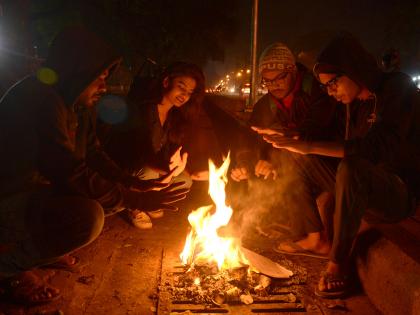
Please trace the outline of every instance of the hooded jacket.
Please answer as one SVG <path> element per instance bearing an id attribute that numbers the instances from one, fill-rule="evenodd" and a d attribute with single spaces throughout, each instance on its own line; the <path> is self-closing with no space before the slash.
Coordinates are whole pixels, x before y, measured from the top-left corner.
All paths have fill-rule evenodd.
<path id="1" fill-rule="evenodd" d="M 16 193 L 29 191 L 39 184 L 38 178 L 44 178 L 51 184 L 55 191 L 78 194 L 98 201 L 106 210 L 125 205 L 135 197 L 122 185 L 115 182 L 123 182 L 126 176 L 101 150 L 95 134 L 95 109 L 77 105 L 77 101 L 82 92 L 103 72 L 119 62 L 120 57 L 112 51 L 110 47 L 93 34 L 81 28 L 70 28 L 60 33 L 53 42 L 43 70 L 48 72 L 54 80 L 45 80 L 40 70 L 37 76 L 29 76 L 12 86 L 0 101 L 0 145 L 2 154 L 0 156 L 0 200 Z"/>
<path id="2" fill-rule="evenodd" d="M 347 33 L 342 33 L 330 42 L 321 53 L 318 58 L 318 62 L 314 68 L 315 77 L 322 73 L 339 73 L 347 76 L 361 87 L 365 87 L 374 94 L 373 98 L 366 101 L 355 100 L 349 107 L 347 114 L 347 138 L 344 144 L 346 156 L 358 155 L 369 160 L 376 165 L 381 165 L 395 172 L 414 190 L 418 190 L 420 183 L 420 100 L 419 91 L 408 75 L 401 73 L 382 73 L 378 67 L 375 58 L 367 52 L 353 36 Z"/>

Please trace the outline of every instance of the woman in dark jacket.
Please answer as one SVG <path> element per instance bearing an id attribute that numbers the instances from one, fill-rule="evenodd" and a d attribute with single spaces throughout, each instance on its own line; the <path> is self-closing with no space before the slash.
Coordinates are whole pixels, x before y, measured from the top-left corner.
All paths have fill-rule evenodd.
<path id="1" fill-rule="evenodd" d="M 142 78 L 135 78 L 127 98 L 128 109 L 127 117 L 123 122 L 110 127 L 103 141 L 106 152 L 124 169 L 135 174 L 142 179 L 155 179 L 168 174 L 164 179 L 170 181 L 185 182 L 185 187 L 190 187 L 192 183 L 190 176 L 185 170 L 188 153 L 183 151 L 187 130 L 199 114 L 201 103 L 204 93 L 204 76 L 200 68 L 192 64 L 181 62 L 176 62 L 167 67 L 157 80 L 146 80 Z M 152 228 L 150 217 L 159 219 L 163 214 L 162 210 L 146 213 L 133 208 L 129 213 L 134 225 L 140 228 Z"/>

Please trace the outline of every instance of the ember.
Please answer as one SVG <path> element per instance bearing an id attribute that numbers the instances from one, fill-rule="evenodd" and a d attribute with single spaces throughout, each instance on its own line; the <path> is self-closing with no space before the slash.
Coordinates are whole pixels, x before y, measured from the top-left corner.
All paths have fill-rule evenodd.
<path id="1" fill-rule="evenodd" d="M 173 285 L 170 289 L 172 293 L 173 298 L 178 301 L 188 301 L 199 304 L 211 304 L 215 305 L 244 303 L 249 305 L 255 301 L 279 301 L 295 303 L 297 299 L 295 294 L 294 281 L 282 279 L 272 279 L 264 275 L 253 272 L 247 272 L 247 268 L 224 269 L 215 273 L 210 271 L 216 269 L 207 267 L 203 268 L 197 267 L 191 268 L 187 271 L 174 277 Z"/>

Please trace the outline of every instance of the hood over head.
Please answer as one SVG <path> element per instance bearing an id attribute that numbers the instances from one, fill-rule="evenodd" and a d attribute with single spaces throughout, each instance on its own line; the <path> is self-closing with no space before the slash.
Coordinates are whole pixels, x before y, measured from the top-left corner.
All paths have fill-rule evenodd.
<path id="1" fill-rule="evenodd" d="M 380 70 L 374 57 L 364 49 L 358 40 L 348 32 L 342 32 L 326 45 L 326 47 L 321 51 L 313 70 L 315 76 L 319 81 L 319 73 L 339 73 L 347 76 L 356 83 L 361 86 L 365 87 L 370 91 L 374 92 L 379 84 L 382 72 Z"/>
<path id="2" fill-rule="evenodd" d="M 57 78 L 55 83 L 55 87 L 63 98 L 67 106 L 72 106 L 83 91 L 105 70 L 119 64 L 121 57 L 109 45 L 96 35 L 82 27 L 69 27 L 60 32 L 54 40 L 49 50 L 49 54 L 46 60 L 44 67 L 53 71 Z"/>

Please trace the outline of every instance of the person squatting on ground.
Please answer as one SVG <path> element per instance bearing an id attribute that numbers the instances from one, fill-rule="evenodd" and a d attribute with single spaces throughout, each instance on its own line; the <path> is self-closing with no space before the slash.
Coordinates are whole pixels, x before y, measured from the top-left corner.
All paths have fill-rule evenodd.
<path id="1" fill-rule="evenodd" d="M 188 153 L 183 150 L 188 129 L 198 114 L 204 93 L 204 76 L 200 68 L 196 65 L 182 62 L 177 62 L 168 66 L 156 81 L 147 82 L 139 76 L 134 82 L 127 97 L 128 111 L 126 119 L 119 123 L 107 127 L 101 138 L 107 152 L 119 166 L 142 179 L 155 179 L 177 168 L 169 179 L 172 183 L 184 182 L 183 188 L 189 188 L 192 184 L 191 175 L 185 170 L 187 163 Z M 163 209 L 145 213 L 132 207 L 128 212 L 131 221 L 136 227 L 146 229 L 152 227 L 152 222 L 150 218 L 159 218 L 163 216 Z"/>
<path id="2" fill-rule="evenodd" d="M 111 71 L 120 62 L 120 58 L 111 48 L 95 35 L 84 29 L 76 27 L 64 30 L 54 40 L 43 68 L 39 70 L 37 76 L 27 76 L 10 88 L 0 101 L 0 146 L 2 150 L 0 157 L 0 275 L 3 287 L 10 298 L 17 302 L 31 304 L 48 302 L 60 296 L 60 292 L 38 277 L 32 268 L 54 263 L 72 266 L 78 261 L 70 253 L 92 242 L 101 232 L 104 222 L 104 216 L 110 215 L 127 207 L 151 211 L 162 208 L 174 208 L 170 203 L 185 198 L 186 189 L 169 192 L 165 190 L 151 191 L 153 189 L 174 188 L 154 181 L 141 181 L 121 171 L 102 150 L 95 135 L 95 104 L 106 89 L 105 81 Z"/>
<path id="3" fill-rule="evenodd" d="M 259 61 L 259 72 L 261 76 L 263 85 L 268 89 L 268 93 L 261 98 L 255 105 L 248 124 L 262 128 L 270 128 L 282 133 L 289 137 L 300 137 L 304 139 L 324 139 L 330 137 L 329 126 L 334 119 L 336 104 L 328 95 L 321 90 L 318 83 L 310 72 L 302 65 L 296 62 L 292 52 L 282 43 L 277 42 L 267 47 L 262 54 Z M 246 181 L 248 185 L 245 189 L 253 192 L 251 194 L 237 193 L 241 189 L 232 184 L 232 195 L 240 195 L 243 206 L 249 207 L 256 203 L 261 207 L 268 208 L 269 212 L 265 217 L 265 221 L 275 222 L 279 220 L 281 216 L 286 216 L 292 232 L 296 235 L 302 237 L 312 232 L 320 233 L 324 228 L 316 205 L 315 199 L 322 191 L 314 193 L 304 189 L 296 172 L 296 164 L 305 163 L 301 157 L 286 150 L 276 150 L 266 143 L 258 139 L 257 151 L 253 139 L 245 141 L 246 145 L 238 150 L 235 155 L 236 163 L 231 171 L 231 177 L 235 182 Z M 306 224 L 299 214 L 299 209 L 304 207 L 313 209 L 313 215 L 305 221 L 312 221 Z M 270 230 L 260 226 L 262 233 L 270 236 Z M 251 198 L 243 198 L 250 194 Z M 274 195 L 278 199 L 273 201 Z"/>
<path id="4" fill-rule="evenodd" d="M 414 198 L 419 196 L 420 166 L 420 98 L 419 91 L 409 76 L 400 72 L 384 73 L 380 71 L 373 56 L 368 53 L 353 36 L 347 33 L 341 33 L 329 43 L 321 53 L 314 68 L 314 74 L 330 95 L 346 106 L 346 136 L 343 142 L 310 142 L 287 138 L 280 135 L 264 135 L 265 139 L 277 148 L 285 149 L 302 154 L 315 154 L 342 158 L 335 177 L 335 204 L 333 241 L 326 270 L 321 276 L 315 293 L 324 297 L 338 297 L 347 294 L 350 288 L 350 283 L 348 278 L 351 250 L 362 220 L 379 220 L 387 222 L 397 222 L 413 213 L 415 206 Z"/>

